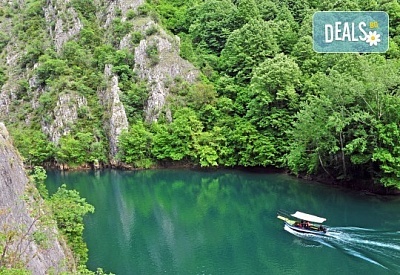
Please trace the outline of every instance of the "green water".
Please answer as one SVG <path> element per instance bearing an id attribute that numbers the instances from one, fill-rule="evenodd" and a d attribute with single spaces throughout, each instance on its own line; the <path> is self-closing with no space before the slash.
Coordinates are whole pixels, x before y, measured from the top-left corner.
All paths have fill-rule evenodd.
<path id="1" fill-rule="evenodd" d="M 89 250 L 89 268 L 94 270 L 98 267 L 116 274 L 335 274 L 387 274 L 400 273 L 400 199 L 369 196 L 350 191 L 302 181 L 280 174 L 265 174 L 236 171 L 159 170 L 128 172 L 106 170 L 93 172 L 48 172 L 47 184 L 51 194 L 64 182 L 69 188 L 78 190 L 87 201 L 95 206 L 95 213 L 85 217 L 85 237 Z M 285 230 L 282 222 L 275 217 L 278 209 L 293 211 L 298 210 L 325 217 L 330 228 L 331 235 L 327 237 L 297 236 Z"/>

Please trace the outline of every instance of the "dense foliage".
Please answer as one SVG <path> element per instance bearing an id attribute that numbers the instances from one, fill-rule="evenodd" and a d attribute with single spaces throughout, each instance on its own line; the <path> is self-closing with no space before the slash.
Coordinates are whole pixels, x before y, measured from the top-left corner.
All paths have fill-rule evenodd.
<path id="1" fill-rule="evenodd" d="M 250 0 L 228 1 L 207 0 L 203 1 L 149 1 L 151 7 L 160 14 L 165 27 L 182 38 L 182 55 L 199 66 L 216 90 L 217 94 L 213 100 L 197 106 L 190 106 L 187 99 L 186 104 L 192 111 L 177 111 L 172 123 L 167 125 L 149 126 L 144 135 L 153 139 L 145 148 L 126 146 L 126 139 L 133 136 L 134 128 L 121 137 L 121 152 L 150 151 L 153 159 L 190 160 L 204 166 L 264 166 L 287 167 L 294 173 L 322 174 L 333 180 L 355 180 L 379 183 L 387 187 L 400 187 L 400 174 L 398 149 L 399 125 L 400 89 L 399 64 L 400 4 L 396 1 L 379 1 L 375 4 L 363 1 L 340 2 L 333 6 L 330 1 L 319 3 L 315 1 L 254 1 Z M 312 13 L 317 10 L 386 10 L 390 16 L 390 48 L 386 54 L 317 54 L 312 49 L 311 26 Z M 181 119 L 187 120 L 179 126 Z M 184 112 L 184 118 L 179 117 Z"/>
<path id="2" fill-rule="evenodd" d="M 65 262 L 59 263 L 72 273 L 66 272 L 64 274 L 105 274 L 100 268 L 96 273 L 88 270 L 85 265 L 88 257 L 88 251 L 85 243 L 83 239 L 83 228 L 84 230 L 83 218 L 86 214 L 94 211 L 94 207 L 86 202 L 85 198 L 81 198 L 78 192 L 74 190 L 67 190 L 65 185 L 62 185 L 55 194 L 49 195 L 45 185 L 45 180 L 47 176 L 46 172 L 42 166 L 35 166 L 29 173 L 30 182 L 25 187 L 25 192 L 21 198 L 29 211 L 30 219 L 24 222 L 9 217 L 11 209 L 1 209 L 0 216 L 3 220 L 10 220 L 1 226 L 0 233 L 0 274 L 32 274 L 27 268 L 27 266 L 31 259 L 37 257 L 37 253 L 26 253 L 32 250 L 31 246 L 33 242 L 39 250 L 46 250 L 51 249 L 57 239 L 63 244 L 65 239 L 73 253 L 65 252 Z M 54 231 L 56 225 L 60 231 Z M 36 184 L 36 188 L 32 187 Z"/>
<path id="3" fill-rule="evenodd" d="M 87 203 L 85 199 L 80 197 L 79 193 L 75 190 L 68 190 L 65 185 L 62 185 L 55 194 L 51 197 L 49 201 L 52 211 L 57 222 L 57 225 L 60 230 L 66 237 L 69 245 L 73 251 L 77 259 L 79 264 L 86 264 L 88 257 L 88 250 L 86 244 L 83 239 L 83 231 L 84 229 L 83 218 L 85 214 L 94 212 L 94 207 Z"/>
<path id="4" fill-rule="evenodd" d="M 400 62 L 400 3 L 396 0 L 360 1 L 238 0 L 149 0 L 136 11 L 130 10 L 125 21 L 118 17 L 112 21 L 113 34 L 107 34 L 96 24 L 95 7 L 88 1 L 71 1 L 85 24 L 78 39 L 66 43 L 60 53 L 45 47 L 43 37 L 43 15 L 37 6 L 42 2 L 31 0 L 21 16 L 32 23 L 28 29 L 23 25 L 17 35 L 28 44 L 26 54 L 21 62 L 21 67 L 32 67 L 38 60 L 40 65 L 35 70 L 39 82 L 49 88 L 38 99 L 40 107 L 36 109 L 30 129 L 15 126 L 13 131 L 17 146 L 28 162 L 36 164 L 51 160 L 76 165 L 97 161 L 107 162 L 107 138 L 102 127 L 104 116 L 95 92 L 104 85 L 101 75 L 106 64 L 111 64 L 120 81 L 121 99 L 127 111 L 130 128 L 120 136 L 118 155 L 121 161 L 137 167 L 151 167 L 157 163 L 178 161 L 194 163 L 203 167 L 216 166 L 272 166 L 290 169 L 293 173 L 322 175 L 334 180 L 368 182 L 380 186 L 400 188 L 400 114 Z M 146 84 L 140 81 L 133 70 L 133 52 L 119 49 L 119 40 L 131 31 L 132 41 L 137 44 L 143 38 L 142 34 L 131 30 L 136 19 L 148 15 L 170 32 L 180 37 L 181 56 L 189 60 L 202 71 L 202 82 L 192 84 L 176 79 L 167 104 L 172 112 L 172 121 L 165 117 L 150 125 L 143 122 L 143 110 L 148 94 Z M 318 10 L 384 10 L 390 15 L 390 49 L 384 54 L 318 54 L 312 50 L 312 14 Z M 52 119 L 43 115 L 54 105 L 58 94 L 71 90 L 88 98 L 88 108 L 79 110 L 80 119 L 69 134 L 61 138 L 58 145 L 50 144 L 40 130 L 39 119 Z M 22 120 L 31 110 L 29 101 L 34 97 L 26 83 L 21 83 L 18 97 L 21 102 L 16 120 Z M 155 49 L 148 48 L 147 55 L 155 65 L 160 62 Z M 0 34 L 0 49 L 8 40 Z"/>
<path id="5" fill-rule="evenodd" d="M 46 171 L 40 166 L 35 166 L 31 172 L 31 177 L 33 182 L 36 186 L 45 204 L 44 208 L 49 212 L 45 215 L 55 219 L 58 228 L 62 234 L 66 239 L 69 246 L 73 252 L 76 263 L 83 268 L 87 262 L 88 256 L 88 250 L 86 244 L 83 239 L 83 233 L 84 227 L 83 218 L 86 214 L 94 212 L 94 207 L 78 194 L 80 193 L 75 190 L 68 190 L 65 184 L 58 188 L 57 192 L 49 196 L 47 189 L 44 182 L 47 177 Z"/>

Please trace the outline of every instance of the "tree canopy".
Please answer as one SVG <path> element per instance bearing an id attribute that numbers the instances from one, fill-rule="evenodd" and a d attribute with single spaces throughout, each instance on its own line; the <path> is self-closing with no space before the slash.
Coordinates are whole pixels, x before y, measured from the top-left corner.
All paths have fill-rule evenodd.
<path id="1" fill-rule="evenodd" d="M 120 96 L 131 126 L 120 136 L 118 147 L 118 160 L 136 167 L 148 168 L 164 162 L 185 162 L 205 167 L 228 166 L 269 166 L 285 168 L 297 175 L 316 175 L 343 182 L 350 181 L 391 188 L 400 188 L 399 133 L 400 5 L 397 0 L 376 1 L 250 0 L 148 0 L 142 7 L 127 12 L 124 18 L 119 10 L 110 22 L 111 31 L 105 30 L 96 16 L 100 9 L 88 1 L 72 1 L 71 5 L 75 8 L 84 26 L 79 34 L 57 51 L 51 47 L 51 40 L 46 32 L 46 22 L 40 1 L 30 1 L 18 16 L 21 20 L 13 28 L 17 38 L 24 42 L 24 53 L 18 62 L 19 70 L 29 69 L 42 89 L 39 95 L 33 93 L 28 77 L 19 82 L 15 94 L 14 113 L 10 119 L 10 127 L 16 144 L 27 162 L 36 165 L 50 160 L 73 165 L 108 161 L 108 138 L 103 124 L 109 115 L 99 101 L 97 92 L 105 87 L 104 70 L 106 64 L 111 65 L 119 80 Z M 134 62 L 134 49 L 146 35 L 152 35 L 158 30 L 153 28 L 143 33 L 135 29 L 135 24 L 146 16 L 171 33 L 180 37 L 181 56 L 188 59 L 202 72 L 196 83 L 189 83 L 178 77 L 174 80 L 166 79 L 165 83 L 174 82 L 164 107 L 166 115 L 151 123 L 144 122 L 143 111 L 149 96 L 148 83 L 139 79 Z M 312 36 L 312 15 L 317 10 L 345 10 L 386 11 L 390 17 L 390 48 L 385 54 L 321 54 L 313 51 Z M 54 120 L 51 112 L 57 104 L 58 95 L 71 92 L 87 98 L 87 105 L 79 109 L 77 122 L 69 126 L 71 130 L 54 145 L 39 129 L 41 124 Z M 154 66 L 161 62 L 157 48 L 149 48 L 147 53 Z M 1 31 L 0 36 L 0 51 L 5 51 L 11 40 Z M 0 68 L 0 85 L 7 82 L 7 64 Z M 132 49 L 119 47 L 123 37 L 131 39 Z M 16 7 L 8 5 L 1 16 L 8 19 Z"/>

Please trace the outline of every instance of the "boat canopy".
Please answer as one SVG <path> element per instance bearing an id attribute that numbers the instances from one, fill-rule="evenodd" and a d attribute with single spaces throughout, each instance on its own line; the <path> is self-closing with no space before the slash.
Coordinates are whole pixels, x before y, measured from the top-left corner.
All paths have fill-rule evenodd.
<path id="1" fill-rule="evenodd" d="M 297 210 L 295 214 L 291 214 L 291 216 L 295 217 L 295 218 L 311 222 L 319 223 L 323 223 L 327 219 L 316 216 L 308 214 L 298 211 Z"/>

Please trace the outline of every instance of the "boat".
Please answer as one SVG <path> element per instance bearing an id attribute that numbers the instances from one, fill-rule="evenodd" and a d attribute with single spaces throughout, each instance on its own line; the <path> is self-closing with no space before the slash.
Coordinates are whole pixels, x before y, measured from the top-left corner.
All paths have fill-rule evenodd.
<path id="1" fill-rule="evenodd" d="M 286 226 L 295 231 L 301 233 L 311 234 L 318 235 L 325 235 L 327 232 L 327 228 L 321 224 L 327 220 L 324 218 L 309 214 L 303 212 L 297 211 L 293 214 L 289 214 L 284 211 L 279 211 L 277 218 L 284 221 Z"/>

